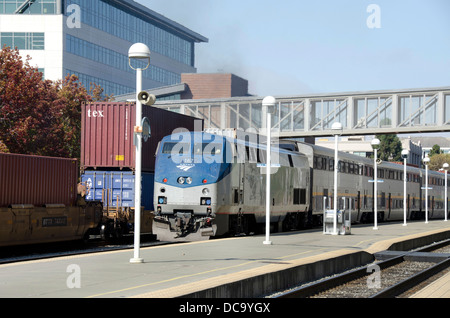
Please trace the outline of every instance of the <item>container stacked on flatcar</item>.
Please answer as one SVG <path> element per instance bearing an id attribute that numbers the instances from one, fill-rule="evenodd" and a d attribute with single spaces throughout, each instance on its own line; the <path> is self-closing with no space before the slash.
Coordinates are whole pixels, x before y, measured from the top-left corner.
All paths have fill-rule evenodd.
<path id="1" fill-rule="evenodd" d="M 95 205 L 80 204 L 77 200 L 78 165 L 76 159 L 57 158 L 16 154 L 8 154 L 0 153 L 0 246 L 62 241 L 79 239 L 87 236 L 90 230 L 96 227 L 99 220 L 96 214 Z"/>
<path id="2" fill-rule="evenodd" d="M 47 204 L 64 204 L 68 206 L 74 205 L 77 195 L 77 191 L 76 187 L 78 174 L 77 159 L 56 158 L 15 154 L 0 153 L 0 174 L 2 182 L 2 186 L 0 192 L 0 206 L 5 206 L 25 204 L 40 206 Z"/>
<path id="3" fill-rule="evenodd" d="M 104 209 L 104 225 L 105 235 L 118 236 L 129 232 L 134 218 L 135 176 L 135 147 L 134 143 L 135 109 L 135 103 L 107 102 L 86 103 L 82 107 L 81 160 L 81 180 L 88 190 L 86 201 L 102 200 Z M 150 120 L 151 137 L 142 144 L 142 183 L 141 200 L 142 204 L 141 233 L 151 233 L 152 229 L 153 194 L 155 162 L 155 155 L 158 144 L 163 137 L 172 134 L 177 128 L 192 131 L 203 129 L 203 120 L 153 107 L 143 105 L 142 110 L 142 118 L 146 117 Z"/>

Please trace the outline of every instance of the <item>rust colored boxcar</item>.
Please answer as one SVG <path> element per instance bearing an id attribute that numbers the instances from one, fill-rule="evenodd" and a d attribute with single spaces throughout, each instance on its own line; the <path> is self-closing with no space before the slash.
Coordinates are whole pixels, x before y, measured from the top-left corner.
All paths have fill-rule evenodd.
<path id="1" fill-rule="evenodd" d="M 0 206 L 7 207 L 11 205 L 26 205 L 41 206 L 51 204 L 63 204 L 67 206 L 71 206 L 75 204 L 77 196 L 78 166 L 76 159 L 57 158 L 16 154 L 10 154 L 0 153 Z"/>
<path id="2" fill-rule="evenodd" d="M 135 166 L 134 128 L 135 124 L 135 103 L 106 102 L 82 104 L 81 158 L 81 170 L 103 169 L 134 170 Z M 173 133 L 175 129 L 182 128 L 192 131 L 203 131 L 203 120 L 154 107 L 142 105 L 142 118 L 146 117 L 150 120 L 151 136 L 147 142 L 143 142 L 142 153 L 142 171 L 154 172 L 156 149 L 160 140 L 164 137 Z"/>

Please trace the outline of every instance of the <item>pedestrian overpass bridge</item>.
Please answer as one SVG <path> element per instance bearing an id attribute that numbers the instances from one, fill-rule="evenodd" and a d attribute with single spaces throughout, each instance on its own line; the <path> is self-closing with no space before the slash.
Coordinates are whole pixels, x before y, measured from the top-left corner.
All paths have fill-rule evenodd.
<path id="1" fill-rule="evenodd" d="M 276 100 L 275 108 L 272 112 L 272 134 L 279 137 L 298 138 L 328 136 L 337 134 L 331 129 L 334 122 L 340 122 L 343 127 L 342 135 L 367 135 L 392 133 L 399 134 L 403 133 L 450 132 L 450 87 L 357 92 L 324 94 L 316 94 L 293 96 L 275 96 Z M 262 106 L 263 97 L 237 97 L 224 99 L 194 100 L 159 101 L 154 106 L 161 108 L 204 119 L 204 128 L 221 129 L 235 128 L 240 130 L 265 133 L 266 127 L 267 107 Z"/>

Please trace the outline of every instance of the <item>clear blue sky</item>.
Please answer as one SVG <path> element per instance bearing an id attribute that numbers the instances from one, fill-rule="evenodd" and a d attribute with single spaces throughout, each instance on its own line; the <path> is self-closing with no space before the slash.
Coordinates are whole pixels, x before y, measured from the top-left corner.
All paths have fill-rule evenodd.
<path id="1" fill-rule="evenodd" d="M 400 89 L 450 86 L 450 0 L 444 0 L 292 0 L 138 0 L 136 1 L 208 38 L 210 43 L 196 44 L 196 66 L 199 73 L 214 73 L 218 71 L 235 74 L 248 80 L 250 93 L 261 96 L 297 95 L 301 94 L 393 89 Z M 366 12 L 370 4 L 376 4 L 380 10 L 379 20 L 369 20 L 380 23 L 381 28 L 368 28 L 367 19 L 373 17 L 374 11 Z"/>

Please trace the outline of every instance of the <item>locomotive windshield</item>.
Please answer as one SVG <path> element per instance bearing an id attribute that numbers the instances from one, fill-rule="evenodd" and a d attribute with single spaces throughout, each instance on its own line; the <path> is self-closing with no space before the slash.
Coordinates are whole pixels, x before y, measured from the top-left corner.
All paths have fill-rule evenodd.
<path id="1" fill-rule="evenodd" d="M 163 146 L 162 153 L 165 154 L 176 154 L 185 155 L 189 154 L 190 148 L 190 144 L 186 143 L 176 142 L 165 142 Z"/>
<path id="2" fill-rule="evenodd" d="M 232 151 L 227 149 L 230 145 L 223 136 L 208 135 L 192 133 L 183 133 L 174 135 L 168 136 L 162 141 L 160 153 L 166 158 L 171 159 L 173 163 L 179 164 L 191 161 L 193 163 L 217 163 L 219 164 L 232 162 L 232 158 L 226 158 L 226 154 L 233 155 Z"/>
<path id="3" fill-rule="evenodd" d="M 194 154 L 197 155 L 218 155 L 222 153 L 222 144 L 216 143 L 198 143 L 194 144 Z"/>
<path id="4" fill-rule="evenodd" d="M 201 156 L 205 155 L 210 156 L 221 156 L 222 152 L 223 145 L 219 143 L 208 143 L 194 143 L 192 154 Z M 162 153 L 172 155 L 180 155 L 185 156 L 191 154 L 191 146 L 189 143 L 177 142 L 164 142 L 162 149 Z"/>

